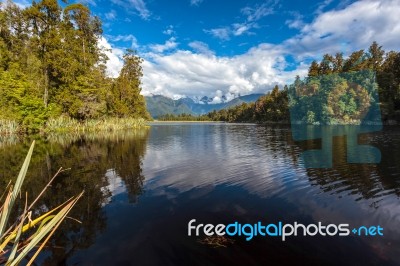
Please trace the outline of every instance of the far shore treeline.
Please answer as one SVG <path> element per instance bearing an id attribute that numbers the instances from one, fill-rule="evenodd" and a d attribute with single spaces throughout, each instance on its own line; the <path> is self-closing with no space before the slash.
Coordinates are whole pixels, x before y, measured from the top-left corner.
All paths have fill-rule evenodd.
<path id="1" fill-rule="evenodd" d="M 334 55 L 325 54 L 321 62 L 313 61 L 309 68 L 308 75 L 302 80 L 297 76 L 293 84 L 286 85 L 282 88 L 275 86 L 272 91 L 261 97 L 254 103 L 244 103 L 229 109 L 214 111 L 198 117 L 186 114 L 182 114 L 178 116 L 166 115 L 158 119 L 168 121 L 177 120 L 243 122 L 270 123 L 290 123 L 290 109 L 300 99 L 289 96 L 290 92 L 303 90 L 302 100 L 305 105 L 304 115 L 298 118 L 304 123 L 313 124 L 321 122 L 329 123 L 353 123 L 351 117 L 356 117 L 367 100 L 372 97 L 357 89 L 348 85 L 344 86 L 337 77 L 346 74 L 353 75 L 355 79 L 362 79 L 365 71 L 374 73 L 379 99 L 382 121 L 387 124 L 400 122 L 400 53 L 395 51 L 385 52 L 377 42 L 373 42 L 367 50 L 354 51 L 349 57 L 345 58 L 341 52 Z M 331 91 L 337 97 L 328 97 Z M 315 108 L 315 100 L 317 98 L 319 107 Z M 310 97 L 310 89 L 316 97 Z M 319 80 L 324 77 L 325 85 Z M 320 112 L 315 112 L 316 108 Z"/>
<path id="2" fill-rule="evenodd" d="M 32 6 L 21 8 L 11 1 L 0 2 L 0 132 L 8 127 L 11 132 L 16 127 L 24 131 L 35 131 L 42 130 L 50 120 L 54 125 L 63 121 L 81 122 L 98 120 L 103 122 L 109 118 L 120 118 L 145 120 L 149 118 L 145 105 L 144 97 L 140 94 L 142 71 L 141 64 L 142 60 L 134 51 L 128 50 L 124 56 L 124 65 L 118 78 L 107 78 L 105 64 L 107 59 L 105 51 L 99 44 L 102 33 L 102 24 L 99 18 L 92 15 L 88 7 L 81 4 L 68 4 L 65 0 L 62 7 L 56 0 L 33 1 Z"/>
<path id="3" fill-rule="evenodd" d="M 69 4 L 66 0 L 60 5 L 57 0 L 34 1 L 30 7 L 22 8 L 9 0 L 0 3 L 0 134 L 7 134 L 42 131 L 95 130 L 99 128 L 111 130 L 145 125 L 145 120 L 151 119 L 146 109 L 145 98 L 141 95 L 142 59 L 133 50 L 127 50 L 123 58 L 124 64 L 117 78 L 108 77 L 106 71 L 106 54 L 100 43 L 102 36 L 102 24 L 99 18 L 92 15 L 88 7 L 82 4 Z M 280 88 L 276 86 L 269 92 L 254 103 L 244 103 L 233 108 L 216 111 L 200 116 L 195 116 L 188 114 L 160 116 L 158 120 L 247 122 L 268 123 L 289 123 L 290 119 L 289 109 L 301 101 L 304 106 L 297 119 L 309 124 L 323 122 L 328 124 L 337 122 L 352 123 L 364 104 L 372 98 L 360 89 L 344 83 L 337 78 L 344 73 L 356 73 L 368 70 L 374 73 L 377 82 L 376 86 L 379 97 L 379 105 L 384 123 L 400 123 L 400 53 L 395 51 L 385 52 L 377 42 L 373 42 L 368 49 L 356 51 L 346 57 L 341 53 L 326 54 L 320 62 L 314 61 L 310 65 L 307 77 L 302 80 L 297 76 L 294 83 Z M 301 97 L 290 97 L 292 90 L 303 90 Z M 341 93 L 336 97 L 329 97 L 329 90 L 336 92 Z M 328 77 L 325 83 L 321 83 L 321 77 Z M 316 110 L 315 105 L 316 99 L 320 106 Z M 310 97 L 310 89 L 315 97 Z M 328 105 L 334 100 L 334 106 Z"/>

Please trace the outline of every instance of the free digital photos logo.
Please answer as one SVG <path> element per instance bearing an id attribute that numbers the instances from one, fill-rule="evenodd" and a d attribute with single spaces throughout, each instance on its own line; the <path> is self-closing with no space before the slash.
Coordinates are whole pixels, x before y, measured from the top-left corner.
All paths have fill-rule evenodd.
<path id="1" fill-rule="evenodd" d="M 343 237 L 352 235 L 359 236 L 384 236 L 383 229 L 384 228 L 379 225 L 352 227 L 348 224 L 333 224 L 323 225 L 320 221 L 316 224 L 310 224 L 306 225 L 295 222 L 292 224 L 288 223 L 284 223 L 280 221 L 276 223 L 270 223 L 266 224 L 259 221 L 259 222 L 252 224 L 247 223 L 242 224 L 237 221 L 226 225 L 224 224 L 210 224 L 196 223 L 196 219 L 191 219 L 188 224 L 188 236 L 198 236 L 202 235 L 211 236 L 232 236 L 245 237 L 246 241 L 250 241 L 255 237 L 279 237 L 282 241 L 286 241 L 288 237 L 307 236 L 338 236 Z"/>

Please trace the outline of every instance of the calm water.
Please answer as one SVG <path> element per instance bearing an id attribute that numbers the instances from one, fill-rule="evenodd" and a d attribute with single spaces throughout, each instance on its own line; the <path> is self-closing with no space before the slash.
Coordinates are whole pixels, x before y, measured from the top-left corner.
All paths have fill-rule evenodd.
<path id="1" fill-rule="evenodd" d="M 287 263 L 311 265 L 329 264 L 400 265 L 400 127 L 385 128 L 382 132 L 361 136 L 359 141 L 372 144 L 380 149 L 382 156 L 381 164 L 347 164 L 346 159 L 346 140 L 340 136 L 333 139 L 334 168 L 328 169 L 304 169 L 298 154 L 303 150 L 321 146 L 319 141 L 293 142 L 290 127 L 228 124 L 178 124 L 155 124 L 148 130 L 105 135 L 69 136 L 50 136 L 45 139 L 37 138 L 37 144 L 25 188 L 30 195 L 36 195 L 60 166 L 71 169 L 59 176 L 37 207 L 37 215 L 85 189 L 85 195 L 70 215 L 81 220 L 82 225 L 68 219 L 54 238 L 51 247 L 39 258 L 38 265 L 258 265 Z M 379 225 L 384 228 L 384 237 L 358 236 L 336 237 L 289 237 L 284 243 L 278 237 L 256 237 L 249 242 L 243 237 L 234 237 L 227 247 L 216 248 L 202 243 L 203 237 L 187 237 L 187 224 L 193 218 L 199 223 L 254 223 L 301 222 L 305 224 L 316 223 L 348 223 L 351 227 Z M 16 175 L 28 149 L 31 140 L 3 139 L 0 145 L 0 191 L 10 178 Z"/>

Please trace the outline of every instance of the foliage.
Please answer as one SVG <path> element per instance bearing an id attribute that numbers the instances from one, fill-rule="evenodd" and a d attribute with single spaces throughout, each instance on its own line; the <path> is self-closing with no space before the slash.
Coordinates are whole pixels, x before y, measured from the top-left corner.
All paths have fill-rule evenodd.
<path id="1" fill-rule="evenodd" d="M 98 18 L 92 15 L 88 7 L 81 4 L 67 4 L 62 8 L 56 0 L 45 0 L 33 2 L 31 6 L 22 9 L 10 0 L 1 4 L 0 15 L 0 106 L 1 112 L 0 119 L 14 120 L 24 129 L 30 131 L 37 131 L 51 118 L 56 118 L 62 114 L 78 120 L 95 119 L 107 117 L 123 117 L 148 118 L 143 98 L 140 94 L 141 78 L 142 74 L 141 66 L 142 60 L 132 52 L 128 51 L 124 58 L 125 63 L 119 77 L 115 79 L 107 78 L 105 63 L 107 59 L 104 48 L 100 47 L 99 42 L 102 33 L 101 22 Z"/>
<path id="2" fill-rule="evenodd" d="M 377 122 L 381 119 L 378 106 L 377 87 L 375 80 L 375 74 L 371 71 L 356 71 L 358 72 L 340 73 L 332 73 L 328 75 L 314 76 L 302 81 L 299 80 L 290 86 L 289 93 L 291 116 L 292 123 L 321 124 L 357 124 L 369 122 Z"/>
<path id="3" fill-rule="evenodd" d="M 118 77 L 113 84 L 111 100 L 109 104 L 111 108 L 111 112 L 118 117 L 134 117 L 136 118 L 141 117 L 149 119 L 150 117 L 146 110 L 144 97 L 140 95 L 141 89 L 140 87 L 141 83 L 140 78 L 143 76 L 142 71 L 141 64 L 143 60 L 132 51 L 128 50 L 127 54 L 124 55 L 124 65 Z M 136 108 L 132 108 L 132 106 L 136 106 Z"/>
<path id="4" fill-rule="evenodd" d="M 334 124 L 338 123 L 351 124 L 359 124 L 363 116 L 369 116 L 370 121 L 379 119 L 365 112 L 372 108 L 375 112 L 379 108 L 382 112 L 382 121 L 395 120 L 400 121 L 400 53 L 394 51 L 386 52 L 374 41 L 367 51 L 361 50 L 353 52 L 346 59 L 340 52 L 333 55 L 325 54 L 321 62 L 313 61 L 309 68 L 308 75 L 302 81 L 298 75 L 293 83 L 281 90 L 276 85 L 273 90 L 262 97 L 255 104 L 245 104 L 226 110 L 211 112 L 207 115 L 211 120 L 233 122 L 289 122 L 289 118 L 293 121 L 311 124 Z M 293 110 L 290 118 L 289 109 Z"/>
<path id="5" fill-rule="evenodd" d="M 87 132 L 110 131 L 114 131 L 128 129 L 132 129 L 146 126 L 146 121 L 142 118 L 111 118 L 99 120 L 86 120 L 83 122 L 67 117 L 61 117 L 56 119 L 49 119 L 46 124 L 45 128 L 43 130 L 47 133 L 73 132 L 78 133 Z"/>
<path id="6" fill-rule="evenodd" d="M 61 166 L 70 170 L 61 172 L 54 180 L 46 193 L 42 195 L 34 207 L 35 218 L 47 212 L 48 207 L 60 205 L 68 199 L 67 195 L 78 195 L 84 188 L 85 192 L 68 216 L 78 219 L 82 223 L 68 222 L 62 223 L 45 248 L 46 250 L 37 260 L 37 265 L 57 265 L 68 264 L 69 258 L 75 255 L 77 251 L 87 248 L 95 242 L 97 236 L 107 227 L 108 220 L 106 216 L 104 205 L 111 200 L 114 178 L 120 178 L 126 186 L 130 201 L 134 203 L 143 191 L 143 183 L 145 179 L 143 171 L 143 161 L 150 129 L 141 127 L 134 130 L 105 131 L 50 133 L 43 137 L 37 139 L 29 170 L 23 186 L 23 192 L 27 191 L 28 197 L 28 202 L 32 202 L 35 196 L 40 194 L 42 188 L 47 186 L 48 181 Z M 3 144 L 0 136 L 0 161 L 6 164 L 0 164 L 0 196 L 4 193 L 9 180 L 18 174 L 20 161 L 23 160 L 33 135 L 13 141 L 11 145 L 7 140 Z"/>
<path id="7" fill-rule="evenodd" d="M 215 111 L 211 112 L 206 115 L 209 119 L 215 121 L 238 122 L 257 122 L 261 123 L 270 122 L 282 123 L 283 122 L 288 121 L 289 115 L 288 107 L 287 88 L 286 86 L 283 90 L 279 90 L 279 86 L 275 86 L 273 90 L 265 95 L 261 97 L 254 103 L 245 103 L 226 110 Z"/>
<path id="8" fill-rule="evenodd" d="M 46 243 L 63 221 L 82 195 L 83 192 L 76 197 L 70 199 L 64 203 L 40 216 L 32 221 L 32 209 L 35 204 L 55 177 L 53 178 L 35 200 L 28 206 L 26 200 L 24 209 L 15 222 L 10 227 L 6 227 L 10 224 L 9 220 L 12 213 L 13 208 L 20 193 L 31 159 L 35 143 L 33 142 L 23 164 L 14 186 L 10 185 L 4 201 L 0 208 L 0 264 L 6 263 L 8 265 L 19 265 L 23 259 L 25 259 L 29 253 L 36 249 L 35 253 L 30 258 L 27 265 L 31 265 Z M 28 231 L 36 227 L 36 232 L 28 234 Z M 36 247 L 40 244 L 39 248 Z M 43 239 L 44 241 L 40 243 Z"/>
<path id="9" fill-rule="evenodd" d="M 202 116 L 197 116 L 190 114 L 182 113 L 184 114 L 175 115 L 169 114 L 163 115 L 158 117 L 158 120 L 163 121 L 212 121 L 209 117 L 204 115 Z"/>

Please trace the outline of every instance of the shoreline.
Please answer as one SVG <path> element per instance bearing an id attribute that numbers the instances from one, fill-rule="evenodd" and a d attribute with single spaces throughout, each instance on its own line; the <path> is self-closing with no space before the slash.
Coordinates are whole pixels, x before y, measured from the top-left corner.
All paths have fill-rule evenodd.
<path id="1" fill-rule="evenodd" d="M 57 118 L 59 119 L 49 120 L 49 124 L 35 131 L 29 131 L 20 126 L 16 126 L 15 121 L 7 121 L 14 126 L 11 128 L 4 128 L 4 124 L 2 124 L 5 120 L 0 120 L 0 137 L 16 136 L 21 137 L 29 135 L 65 134 L 74 133 L 84 134 L 85 133 L 92 133 L 97 131 L 102 132 L 114 132 L 122 130 L 148 128 L 155 124 L 172 124 L 176 123 L 187 124 L 205 124 L 209 123 L 218 124 L 251 124 L 268 126 L 269 125 L 274 125 L 291 126 L 291 122 L 281 121 L 278 122 L 274 121 L 261 122 L 253 121 L 239 121 L 235 122 L 219 121 L 185 121 L 173 120 L 169 121 L 155 120 L 148 120 L 132 118 L 110 118 L 95 120 L 89 120 L 82 122 L 68 118 Z M 379 125 L 386 127 L 389 126 L 400 126 L 400 122 L 389 120 L 391 121 L 386 121 Z M 304 125 L 305 126 L 360 126 L 356 124 L 317 125 Z M 296 124 L 297 125 L 302 125 L 304 124 Z"/>
<path id="2" fill-rule="evenodd" d="M 0 137 L 5 136 L 11 136 L 38 135 L 72 133 L 101 132 L 112 132 L 122 130 L 144 128 L 149 127 L 148 121 L 142 118 L 110 118 L 81 121 L 67 117 L 60 117 L 56 119 L 49 119 L 44 125 L 39 128 L 31 128 L 20 125 L 15 121 L 0 120 Z"/>

